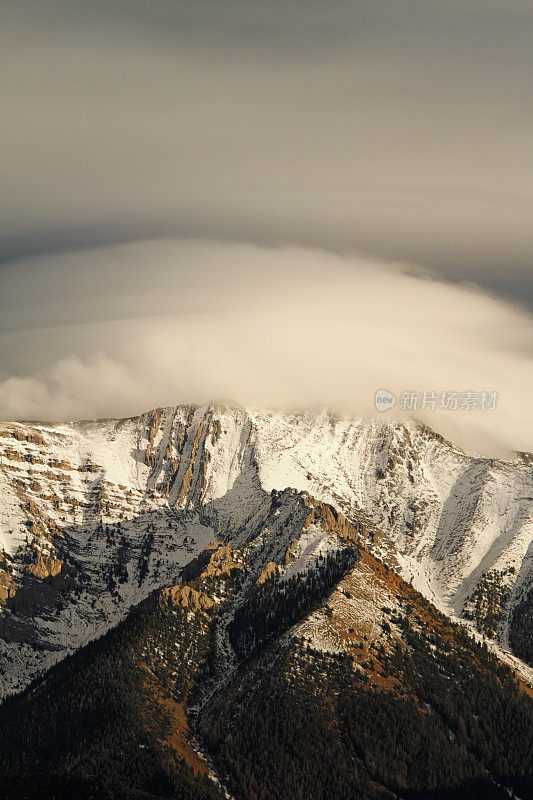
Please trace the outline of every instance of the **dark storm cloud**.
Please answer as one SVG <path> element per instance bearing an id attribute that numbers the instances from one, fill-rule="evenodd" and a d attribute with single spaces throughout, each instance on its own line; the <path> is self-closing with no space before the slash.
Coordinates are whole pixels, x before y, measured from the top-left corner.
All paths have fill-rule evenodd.
<path id="1" fill-rule="evenodd" d="M 454 280 L 473 281 L 531 303 L 532 201 L 530 180 L 533 125 L 530 98 L 532 8 L 527 2 L 355 2 L 136 2 L 18 2 L 4 4 L 5 29 L 4 112 L 5 201 L 3 259 L 157 236 L 194 236 L 322 246 L 335 251 L 363 250 L 383 257 L 419 262 Z"/>

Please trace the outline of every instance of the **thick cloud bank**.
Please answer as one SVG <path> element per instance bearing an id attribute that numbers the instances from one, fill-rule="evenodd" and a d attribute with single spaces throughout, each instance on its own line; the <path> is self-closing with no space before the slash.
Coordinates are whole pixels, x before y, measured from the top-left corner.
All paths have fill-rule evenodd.
<path id="1" fill-rule="evenodd" d="M 533 320 L 526 312 L 473 288 L 446 284 L 406 265 L 377 262 L 364 257 L 341 258 L 319 250 L 267 248 L 244 244 L 167 239 L 146 241 L 9 264 L 4 271 L 0 304 L 3 332 L 0 336 L 0 419 L 66 419 L 133 414 L 158 405 L 226 398 L 246 404 L 291 407 L 325 405 L 355 413 L 374 413 L 374 392 L 383 387 L 399 396 L 402 391 L 496 391 L 499 395 L 496 410 L 418 410 L 413 414 L 470 449 L 491 453 L 507 448 L 533 451 L 533 429 L 531 422 Z"/>

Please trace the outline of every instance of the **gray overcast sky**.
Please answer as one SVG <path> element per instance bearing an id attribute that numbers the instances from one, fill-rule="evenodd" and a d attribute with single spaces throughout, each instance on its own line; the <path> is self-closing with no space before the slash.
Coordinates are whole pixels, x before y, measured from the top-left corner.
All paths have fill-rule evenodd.
<path id="1" fill-rule="evenodd" d="M 533 6 L 530 0 L 273 0 L 199 0 L 184 2 L 153 0 L 4 0 L 1 84 L 2 124 L 3 223 L 0 244 L 0 417 L 69 417 L 131 413 L 155 405 L 227 395 L 257 404 L 321 402 L 366 412 L 375 389 L 495 389 L 503 398 L 495 417 L 442 424 L 461 440 L 479 424 L 486 442 L 532 450 L 530 415 L 533 339 Z"/>
<path id="2" fill-rule="evenodd" d="M 528 0 L 348 1 L 305 0 L 197 2 L 53 0 L 46 2 L 3 2 L 3 167 L 5 194 L 2 250 L 4 261 L 35 253 L 161 236 L 192 236 L 316 245 L 339 251 L 360 250 L 391 259 L 417 262 L 453 279 L 473 281 L 532 305 L 533 199 L 533 91 L 533 6 Z"/>

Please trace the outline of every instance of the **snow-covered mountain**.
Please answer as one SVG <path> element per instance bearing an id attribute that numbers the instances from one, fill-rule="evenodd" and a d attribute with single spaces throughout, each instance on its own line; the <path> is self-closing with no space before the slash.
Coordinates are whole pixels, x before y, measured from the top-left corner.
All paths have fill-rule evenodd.
<path id="1" fill-rule="evenodd" d="M 157 588 L 178 583 L 184 567 L 202 553 L 225 553 L 224 546 L 256 548 L 246 559 L 266 574 L 282 569 L 288 577 L 337 545 L 336 535 L 348 519 L 367 549 L 399 573 L 444 612 L 467 620 L 509 652 L 513 645 L 517 614 L 530 597 L 533 571 L 533 460 L 523 453 L 511 462 L 469 456 L 418 422 L 340 417 L 328 412 L 286 414 L 213 404 L 159 409 L 128 419 L 56 424 L 0 424 L 0 622 L 0 695 L 23 688 L 35 674 L 116 624 L 135 605 Z"/>

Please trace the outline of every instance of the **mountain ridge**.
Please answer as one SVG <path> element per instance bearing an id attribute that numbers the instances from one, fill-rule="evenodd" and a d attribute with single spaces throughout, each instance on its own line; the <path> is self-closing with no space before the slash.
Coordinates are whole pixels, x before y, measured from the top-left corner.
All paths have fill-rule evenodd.
<path id="1" fill-rule="evenodd" d="M 223 403 L 160 408 L 135 417 L 57 424 L 0 423 L 0 531 L 1 535 L 0 590 L 3 594 L 3 632 L 4 692 L 22 688 L 42 663 L 79 646 L 123 617 L 127 608 L 161 585 L 176 583 L 182 568 L 214 539 L 238 545 L 240 531 L 253 527 L 270 504 L 272 494 L 291 488 L 330 505 L 361 530 L 365 545 L 451 616 L 464 618 L 509 652 L 513 618 L 528 597 L 532 571 L 533 469 L 521 459 L 512 462 L 469 456 L 419 422 L 351 418 L 326 411 L 284 414 L 273 411 L 255 411 Z M 20 683 L 12 685 L 11 673 L 19 675 Z"/>

